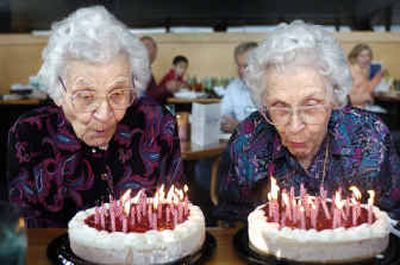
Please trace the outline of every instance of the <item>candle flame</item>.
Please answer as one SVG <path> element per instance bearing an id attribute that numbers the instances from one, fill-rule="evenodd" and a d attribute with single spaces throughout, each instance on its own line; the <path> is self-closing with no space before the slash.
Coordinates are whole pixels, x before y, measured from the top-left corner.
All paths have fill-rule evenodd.
<path id="1" fill-rule="evenodd" d="M 271 183 L 271 193 L 272 199 L 277 200 L 278 198 L 278 194 L 280 189 L 275 178 L 271 177 L 270 179 Z"/>
<path id="2" fill-rule="evenodd" d="M 153 209 L 157 209 L 158 207 L 159 201 L 161 198 L 159 194 L 159 190 L 157 190 L 154 197 L 153 202 Z"/>
<path id="3" fill-rule="evenodd" d="M 187 193 L 189 189 L 187 185 L 185 184 L 183 188 L 184 193 Z"/>
<path id="4" fill-rule="evenodd" d="M 353 192 L 354 195 L 357 200 L 361 200 L 362 196 L 362 195 L 359 189 L 355 186 L 351 186 L 350 185 L 349 190 Z"/>
<path id="5" fill-rule="evenodd" d="M 369 195 L 368 204 L 369 205 L 373 205 L 374 203 L 375 195 L 375 191 L 373 190 L 369 190 L 367 191 Z"/>
<path id="6" fill-rule="evenodd" d="M 282 193 L 282 199 L 285 205 L 288 206 L 289 204 L 289 197 L 287 193 Z"/>
<path id="7" fill-rule="evenodd" d="M 140 190 L 139 190 L 135 196 L 131 199 L 131 202 L 135 204 L 138 204 L 142 193 L 144 193 L 144 190 L 142 189 Z"/>
<path id="8" fill-rule="evenodd" d="M 131 204 L 130 196 L 131 192 L 131 189 L 129 189 L 121 196 L 120 201 L 123 208 L 124 213 L 129 216 Z"/>

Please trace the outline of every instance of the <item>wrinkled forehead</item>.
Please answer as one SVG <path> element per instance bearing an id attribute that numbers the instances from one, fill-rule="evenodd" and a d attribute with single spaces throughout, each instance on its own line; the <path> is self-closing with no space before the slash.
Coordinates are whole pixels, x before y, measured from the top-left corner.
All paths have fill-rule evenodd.
<path id="1" fill-rule="evenodd" d="M 124 54 L 120 54 L 109 60 L 106 62 L 91 62 L 86 60 L 72 59 L 67 60 L 63 78 L 64 78 L 67 83 L 71 85 L 86 84 L 102 84 L 106 85 L 115 82 L 122 82 L 131 80 L 131 71 L 129 62 L 128 57 Z"/>
<path id="2" fill-rule="evenodd" d="M 315 67 L 303 65 L 288 65 L 284 67 L 270 67 L 265 71 L 264 80 L 265 98 L 268 100 L 278 100 L 293 104 L 300 102 L 309 97 L 314 97 L 318 99 L 327 99 L 329 95 L 328 87 L 329 83 L 327 79 L 322 75 L 319 72 Z"/>

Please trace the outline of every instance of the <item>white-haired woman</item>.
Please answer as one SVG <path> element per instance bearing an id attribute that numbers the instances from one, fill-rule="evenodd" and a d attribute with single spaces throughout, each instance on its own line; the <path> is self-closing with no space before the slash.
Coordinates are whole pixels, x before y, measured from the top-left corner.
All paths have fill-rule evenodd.
<path id="1" fill-rule="evenodd" d="M 29 227 L 53 226 L 65 226 L 70 218 L 79 210 L 93 205 L 100 200 L 106 200 L 109 194 L 119 197 L 124 190 L 145 188 L 151 191 L 157 186 L 163 184 L 169 185 L 182 182 L 183 172 L 175 120 L 171 114 L 150 99 L 141 96 L 143 90 L 146 86 L 149 75 L 147 51 L 138 39 L 121 23 L 114 18 L 104 7 L 96 6 L 78 10 L 63 20 L 53 25 L 48 44 L 43 53 L 43 63 L 39 75 L 46 91 L 55 104 L 38 109 L 21 117 L 11 129 L 9 135 L 8 166 L 9 196 L 11 201 L 22 206 Z"/>
<path id="2" fill-rule="evenodd" d="M 274 176 L 282 188 L 289 188 L 293 185 L 298 191 L 302 182 L 309 192 L 318 194 L 321 184 L 331 192 L 341 187 L 345 190 L 351 185 L 356 185 L 362 190 L 372 189 L 376 190 L 382 206 L 393 209 L 400 196 L 399 182 L 400 172 L 399 160 L 393 147 L 388 129 L 378 118 L 364 111 L 346 107 L 348 93 L 351 87 L 351 77 L 344 54 L 334 37 L 317 26 L 305 24 L 299 20 L 290 24 L 281 25 L 251 54 L 245 78 L 259 107 L 259 111 L 255 112 L 240 124 L 234 132 L 227 147 L 222 164 L 228 165 L 220 171 L 220 202 L 216 213 L 220 218 L 244 220 L 251 209 L 266 197 L 269 177 Z"/>

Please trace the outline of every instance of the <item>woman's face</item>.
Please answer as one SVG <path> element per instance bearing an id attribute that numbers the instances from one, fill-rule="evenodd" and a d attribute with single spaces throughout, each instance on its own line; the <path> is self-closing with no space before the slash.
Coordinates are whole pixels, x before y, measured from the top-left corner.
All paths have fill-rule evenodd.
<path id="1" fill-rule="evenodd" d="M 79 60 L 72 60 L 67 63 L 65 73 L 67 74 L 63 78 L 66 90 L 60 102 L 62 108 L 67 119 L 71 123 L 77 137 L 90 146 L 105 147 L 112 137 L 116 129 L 117 123 L 122 119 L 126 112 L 126 108 L 114 110 L 110 105 L 107 95 L 121 91 L 132 89 L 132 82 L 129 63 L 128 59 L 126 55 L 120 54 L 108 62 L 103 64 L 91 63 Z M 74 103 L 78 94 L 82 98 L 87 99 L 94 98 L 96 109 L 92 111 L 83 111 L 84 105 L 81 107 Z"/>
<path id="2" fill-rule="evenodd" d="M 326 134 L 329 119 L 332 108 L 330 94 L 328 94 L 326 87 L 326 81 L 313 68 L 304 66 L 293 66 L 287 68 L 279 73 L 274 69 L 267 70 L 265 74 L 265 83 L 268 89 L 263 99 L 263 105 L 268 108 L 271 117 L 272 109 L 277 110 L 278 115 L 276 115 L 277 124 L 282 122 L 281 110 L 292 110 L 295 108 L 303 108 L 303 110 L 298 109 L 293 114 L 285 115 L 289 118 L 286 124 L 275 125 L 276 128 L 281 138 L 283 145 L 287 147 L 291 154 L 295 156 L 298 160 L 304 160 L 310 162 L 317 152 Z"/>
<path id="3" fill-rule="evenodd" d="M 369 50 L 362 50 L 358 55 L 356 59 L 357 64 L 363 68 L 365 68 L 369 66 L 371 62 L 372 58 L 371 59 L 371 54 Z"/>

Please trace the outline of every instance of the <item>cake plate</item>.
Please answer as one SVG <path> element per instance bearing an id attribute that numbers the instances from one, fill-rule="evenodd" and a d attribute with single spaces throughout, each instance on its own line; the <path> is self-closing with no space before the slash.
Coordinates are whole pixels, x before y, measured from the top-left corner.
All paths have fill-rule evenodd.
<path id="1" fill-rule="evenodd" d="M 70 247 L 68 234 L 65 233 L 52 240 L 49 244 L 47 248 L 47 256 L 53 265 L 62 265 L 66 264 L 83 265 L 95 265 L 95 264 L 84 260 L 77 256 L 73 253 Z M 201 264 L 213 255 L 214 251 L 216 247 L 216 239 L 210 233 L 206 232 L 206 236 L 205 241 L 200 250 L 188 256 L 182 258 L 176 261 L 169 263 L 163 263 L 163 265 L 197 264 Z"/>
<path id="2" fill-rule="evenodd" d="M 248 232 L 247 227 L 243 227 L 234 235 L 233 240 L 233 244 L 236 252 L 244 259 L 251 264 L 278 265 L 309 265 L 322 264 L 320 263 L 313 263 L 297 262 L 284 259 L 279 259 L 272 255 L 266 255 L 260 254 L 253 250 L 249 243 Z M 344 263 L 347 265 L 391 265 L 400 264 L 400 238 L 390 233 L 390 240 L 388 248 L 385 251 L 371 259 L 355 262 L 350 263 L 348 262 Z"/>

